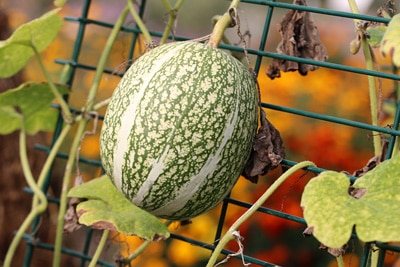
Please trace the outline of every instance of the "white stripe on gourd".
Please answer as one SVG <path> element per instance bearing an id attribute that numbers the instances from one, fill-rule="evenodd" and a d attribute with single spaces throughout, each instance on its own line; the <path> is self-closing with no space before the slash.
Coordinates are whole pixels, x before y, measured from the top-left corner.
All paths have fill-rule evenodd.
<path id="1" fill-rule="evenodd" d="M 144 200 L 145 196 L 149 194 L 151 192 L 149 192 L 152 187 L 154 183 L 159 177 L 162 173 L 164 168 L 164 164 L 163 162 L 171 146 L 167 145 L 166 148 L 161 156 L 161 157 L 156 160 L 153 161 L 152 166 L 152 167 L 149 174 L 141 186 L 136 194 L 137 195 L 132 198 L 132 202 L 138 205 Z"/>
<path id="2" fill-rule="evenodd" d="M 179 46 L 174 49 L 172 49 L 167 53 L 161 57 L 158 61 L 157 67 L 151 69 L 151 70 L 143 79 L 144 82 L 141 86 L 139 91 L 133 98 L 133 100 L 130 104 L 126 109 L 122 116 L 121 123 L 121 128 L 118 133 L 114 155 L 114 166 L 113 177 L 115 185 L 119 188 L 123 187 L 122 186 L 122 168 L 124 159 L 123 158 L 129 145 L 129 135 L 134 125 L 134 119 L 132 119 L 136 117 L 136 111 L 139 104 L 149 83 L 154 76 L 160 69 L 164 67 L 165 62 L 169 60 L 175 53 L 175 52 L 181 48 Z M 134 154 L 130 154 L 130 161 L 134 163 Z"/>

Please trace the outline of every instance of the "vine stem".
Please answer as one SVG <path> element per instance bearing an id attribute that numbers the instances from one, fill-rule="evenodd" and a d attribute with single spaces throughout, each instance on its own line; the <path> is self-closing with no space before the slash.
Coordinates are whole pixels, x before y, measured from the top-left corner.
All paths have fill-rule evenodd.
<path id="1" fill-rule="evenodd" d="M 146 42 L 151 43 L 153 42 L 152 38 L 147 28 L 137 12 L 136 11 L 132 0 L 128 0 L 127 2 L 130 12 L 138 27 L 141 31 L 146 41 Z"/>
<path id="2" fill-rule="evenodd" d="M 66 124 L 63 128 L 54 144 L 53 145 L 48 155 L 40 173 L 38 179 L 37 183 L 40 188 L 42 188 L 45 182 L 47 177 L 46 177 L 49 172 L 55 158 L 56 158 L 57 154 L 69 132 L 72 127 L 71 124 Z M 33 206 L 37 205 L 37 204 L 39 200 L 37 196 L 35 194 L 33 202 Z"/>
<path id="3" fill-rule="evenodd" d="M 33 44 L 32 48 L 34 52 L 35 56 L 46 79 L 52 92 L 56 99 L 58 101 L 61 108 L 64 119 L 69 125 L 73 122 L 73 118 L 68 105 L 64 98 L 63 97 L 58 90 L 56 86 L 52 80 L 49 73 L 46 68 L 40 56 L 39 52 Z"/>
<path id="4" fill-rule="evenodd" d="M 377 126 L 378 126 L 378 104 L 376 88 L 376 82 L 374 77 L 372 76 L 368 76 L 369 92 L 370 97 L 371 117 L 372 125 Z M 374 69 L 373 66 L 372 52 L 370 48 L 366 39 L 364 38 L 361 43 L 363 48 L 363 52 L 365 56 L 367 69 L 372 70 Z M 373 138 L 373 142 L 375 155 L 379 155 L 380 154 L 382 149 L 381 146 L 381 142 L 380 133 L 372 131 Z"/>
<path id="5" fill-rule="evenodd" d="M 378 101 L 376 85 L 376 79 L 372 76 L 367 76 L 368 80 L 369 89 L 370 103 L 371 121 L 373 126 L 378 126 Z M 361 33 L 361 45 L 363 52 L 365 60 L 366 68 L 369 70 L 374 70 L 374 65 L 373 52 L 370 47 L 364 33 Z M 379 133 L 373 131 L 372 134 L 373 138 L 374 154 L 378 156 L 381 152 L 381 139 Z M 355 0 L 348 0 L 349 5 L 351 10 L 354 14 L 360 14 L 357 4 Z M 363 31 L 359 27 L 360 20 L 354 18 L 355 27 L 357 31 Z"/>
<path id="6" fill-rule="evenodd" d="M 283 182 L 297 171 L 304 168 L 311 166 L 315 166 L 314 162 L 308 161 L 304 161 L 299 163 L 292 167 L 280 176 L 263 194 L 244 214 L 235 221 L 225 234 L 220 240 L 220 241 L 213 252 L 206 266 L 207 267 L 213 267 L 216 262 L 218 257 L 223 249 L 229 241 L 235 239 L 234 233 L 240 225 L 250 218 L 263 204 L 276 190 Z"/>
<path id="7" fill-rule="evenodd" d="M 217 48 L 221 41 L 224 35 L 225 30 L 232 24 L 232 18 L 231 20 L 230 10 L 238 7 L 240 0 L 232 0 L 227 12 L 218 20 L 214 27 L 209 40 L 207 44 L 208 45 L 214 48 Z"/>
<path id="8" fill-rule="evenodd" d="M 376 85 L 376 79 L 372 76 L 367 76 L 368 80 L 370 100 L 371 118 L 372 125 L 378 126 L 378 103 Z M 366 64 L 366 68 L 369 70 L 374 70 L 374 65 L 373 52 L 370 47 L 364 33 L 361 33 L 361 44 Z M 372 131 L 374 151 L 375 157 L 381 153 L 381 142 L 380 133 Z M 355 0 L 348 0 L 349 5 L 352 12 L 356 14 L 360 14 L 359 9 Z M 375 252 L 372 250 L 370 250 L 371 258 L 371 266 L 374 264 L 375 267 L 378 261 L 379 251 Z M 355 28 L 359 31 L 364 29 L 359 29 L 358 23 L 359 25 L 360 21 L 358 19 L 354 19 Z"/>
<path id="9" fill-rule="evenodd" d="M 66 119 L 70 122 L 64 127 L 56 141 L 53 145 L 49 154 L 47 157 L 39 175 L 37 182 L 35 183 L 34 178 L 30 170 L 28 158 L 25 151 L 21 151 L 26 145 L 26 134 L 23 116 L 21 116 L 22 126 L 21 124 L 20 141 L 20 159 L 25 178 L 27 180 L 28 184 L 34 193 L 31 211 L 19 228 L 7 252 L 4 266 L 8 266 L 14 256 L 16 248 L 20 242 L 24 232 L 26 232 L 28 228 L 36 217 L 45 211 L 47 207 L 47 199 L 42 189 L 45 181 L 56 156 L 72 125 L 72 115 L 67 104 L 64 99 L 58 91 L 47 70 L 36 48 L 32 46 L 33 49 L 42 71 L 55 97 L 60 102 L 61 111 L 64 115 L 64 119 Z"/>
<path id="10" fill-rule="evenodd" d="M 40 214 L 44 212 L 43 207 L 43 200 L 48 200 L 45 198 L 43 198 L 44 194 L 41 190 L 41 193 L 37 194 L 34 187 L 28 183 L 28 184 L 32 189 L 34 193 L 32 208 L 30 212 L 22 224 L 19 228 L 7 252 L 5 261 L 4 266 L 8 266 L 14 256 L 16 247 L 17 247 L 22 237 L 23 233 L 27 230 L 29 226 L 36 217 Z M 57 154 L 64 140 L 72 126 L 68 123 L 63 129 L 60 134 L 47 157 L 37 181 L 36 186 L 40 191 L 45 181 L 46 177 Z M 29 163 L 26 158 L 20 156 L 21 160 L 22 169 L 28 170 L 24 174 L 27 180 L 32 180 L 33 178 L 30 174 L 29 167 Z M 20 137 L 20 151 L 25 145 L 25 137 Z M 22 128 L 20 133 L 22 135 Z M 47 207 L 47 203 L 46 206 L 44 209 Z"/>
<path id="11" fill-rule="evenodd" d="M 153 243 L 153 240 L 146 240 L 132 253 L 127 257 L 123 259 L 123 263 L 126 265 L 127 265 L 133 260 L 138 257 L 141 253 L 143 253 L 148 246 L 152 243 Z M 168 220 L 167 220 L 164 224 L 167 226 L 168 226 L 174 221 Z"/>
<path id="12" fill-rule="evenodd" d="M 87 124 L 90 119 L 90 116 L 84 116 L 84 114 L 79 122 L 78 127 L 71 145 L 68 161 L 67 161 L 64 173 L 61 195 L 60 196 L 60 204 L 57 222 L 57 227 L 54 251 L 53 267 L 59 267 L 60 263 L 64 222 L 64 217 L 67 207 L 67 194 L 70 187 L 72 171 L 77 156 L 77 152 L 80 146 L 83 134 L 84 134 Z M 94 78 L 88 94 L 88 98 L 85 105 L 83 115 L 85 111 L 92 110 L 94 103 L 95 96 L 96 96 L 106 63 L 114 43 L 117 38 L 119 31 L 123 24 L 129 12 L 129 6 L 127 5 L 121 13 L 114 26 L 109 36 L 99 60 Z"/>
<path id="13" fill-rule="evenodd" d="M 174 27 L 175 22 L 177 17 L 177 13 L 179 9 L 182 5 L 184 1 L 185 0 L 179 0 L 175 3 L 174 7 L 171 6 L 168 0 L 162 0 L 162 2 L 166 8 L 169 15 L 168 23 L 167 24 L 163 33 L 163 35 L 160 41 L 160 45 L 163 44 L 165 44 L 168 38 L 171 31 Z"/>
<path id="14" fill-rule="evenodd" d="M 94 254 L 90 263 L 88 266 L 89 267 L 95 267 L 100 256 L 102 252 L 108 238 L 109 234 L 109 230 L 104 230 L 102 234 L 102 236 Z"/>
<path id="15" fill-rule="evenodd" d="M 107 106 L 110 102 L 111 101 L 111 97 L 110 97 L 108 98 L 107 98 L 97 103 L 93 106 L 93 110 L 98 110 L 103 107 Z"/>
<path id="16" fill-rule="evenodd" d="M 39 203 L 38 205 L 33 206 L 30 212 L 18 230 L 10 245 L 5 258 L 4 263 L 4 267 L 8 267 L 11 266 L 12 259 L 14 255 L 20 241 L 23 235 L 36 216 L 42 213 L 46 210 L 47 206 L 47 199 L 45 195 L 35 181 L 35 180 L 30 167 L 27 152 L 26 138 L 25 121 L 22 113 L 21 116 L 21 126 L 19 138 L 19 154 L 21 162 L 22 169 L 27 183 L 37 197 L 38 197 Z"/>
<path id="17" fill-rule="evenodd" d="M 337 257 L 336 258 L 338 265 L 338 267 L 344 267 L 344 265 L 343 256 L 341 255 Z"/>

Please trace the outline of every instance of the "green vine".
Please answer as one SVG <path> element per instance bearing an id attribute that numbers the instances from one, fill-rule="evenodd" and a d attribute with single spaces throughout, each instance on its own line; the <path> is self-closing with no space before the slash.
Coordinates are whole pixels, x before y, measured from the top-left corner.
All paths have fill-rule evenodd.
<path id="1" fill-rule="evenodd" d="M 206 266 L 207 267 L 213 267 L 226 244 L 230 241 L 235 239 L 235 233 L 241 224 L 242 224 L 250 218 L 263 204 L 277 189 L 282 183 L 297 171 L 310 166 L 316 166 L 313 162 L 308 161 L 304 161 L 299 163 L 292 167 L 280 176 L 263 194 L 243 215 L 236 220 L 221 239 L 212 254 Z"/>
<path id="2" fill-rule="evenodd" d="M 232 9 L 236 9 L 238 6 L 240 2 L 240 0 L 233 0 L 230 5 L 227 12 L 224 13 L 219 19 L 215 25 L 212 32 L 209 40 L 207 44 L 212 47 L 217 48 L 221 41 L 224 35 L 225 29 L 231 26 L 232 26 L 232 20 L 231 13 L 230 13 Z"/>
<path id="3" fill-rule="evenodd" d="M 29 175 L 30 171 L 28 171 L 29 164 L 25 155 L 23 155 L 27 153 L 21 150 L 26 149 L 25 133 L 21 129 L 20 138 L 20 144 L 21 164 L 26 171 L 28 175 L 26 179 L 30 181 L 28 184 L 32 189 L 34 193 L 32 208 L 31 212 L 29 214 L 25 219 L 23 223 L 19 228 L 7 252 L 6 257 L 4 264 L 5 267 L 10 266 L 12 258 L 14 257 L 15 251 L 22 237 L 23 233 L 27 230 L 29 226 L 35 218 L 37 216 L 41 214 L 47 208 L 47 199 L 41 190 L 39 191 L 35 190 L 35 188 L 41 189 L 43 186 L 47 175 L 56 157 L 57 153 L 70 130 L 72 126 L 68 124 L 64 127 L 55 143 L 54 144 L 44 164 L 40 174 L 36 185 L 31 186 L 32 181 L 32 177 Z M 44 204 L 46 206 L 43 211 Z"/>
<path id="4" fill-rule="evenodd" d="M 119 31 L 123 24 L 129 12 L 129 8 L 127 5 L 121 13 L 114 26 L 107 41 L 104 49 L 98 63 L 95 75 L 91 85 L 85 107 L 81 116 L 75 137 L 71 145 L 71 147 L 63 178 L 62 190 L 60 198 L 60 204 L 59 213 L 57 221 L 57 228 L 54 251 L 53 266 L 56 267 L 60 266 L 60 260 L 64 223 L 64 214 L 66 213 L 67 203 L 67 194 L 70 187 L 72 172 L 76 159 L 76 155 L 81 143 L 82 137 L 86 129 L 87 124 L 90 119 L 86 112 L 92 110 L 94 102 L 103 73 L 104 68 L 112 48 L 113 44 L 117 38 Z"/>
<path id="5" fill-rule="evenodd" d="M 27 153 L 26 138 L 25 123 L 24 116 L 20 113 L 21 125 L 19 140 L 19 152 L 22 168 L 26 181 L 29 186 L 33 191 L 38 200 L 38 204 L 33 206 L 30 212 L 17 232 L 12 242 L 9 247 L 4 263 L 4 267 L 11 266 L 11 262 L 16 250 L 19 243 L 23 235 L 35 217 L 39 215 L 45 211 L 47 207 L 47 199 L 45 195 L 35 181 L 30 167 Z"/>
<path id="6" fill-rule="evenodd" d="M 175 3 L 174 7 L 172 7 L 168 0 L 162 0 L 162 2 L 167 10 L 169 17 L 168 21 L 161 39 L 160 41 L 160 45 L 166 43 L 168 39 L 169 35 L 171 31 L 174 27 L 175 22 L 177 18 L 177 14 L 184 1 L 185 0 L 179 0 Z"/>
<path id="7" fill-rule="evenodd" d="M 49 73 L 46 68 L 40 56 L 39 52 L 33 44 L 32 47 L 36 58 L 47 81 L 51 90 L 57 101 L 58 101 L 61 108 L 64 119 L 68 124 L 72 124 L 73 122 L 73 118 L 68 105 L 61 94 L 60 94 L 51 78 Z"/>
<path id="8" fill-rule="evenodd" d="M 354 19 L 355 28 L 360 39 L 360 44 L 362 48 L 365 60 L 366 69 L 370 70 L 374 70 L 374 58 L 372 49 L 369 45 L 365 35 L 364 30 L 360 25 L 361 21 L 357 19 Z M 378 107 L 378 102 L 376 81 L 373 76 L 367 76 L 368 80 L 370 101 L 370 108 L 372 125 L 378 126 L 378 116 L 379 112 Z M 381 137 L 379 133 L 373 131 L 372 133 L 374 150 L 374 155 L 379 155 L 381 152 Z M 357 4 L 355 0 L 348 0 L 349 5 L 351 10 L 354 14 L 360 14 Z"/>
<path id="9" fill-rule="evenodd" d="M 237 59 L 242 62 L 243 58 L 245 58 L 245 54 L 237 51 L 231 51 L 231 55 Z M 225 34 L 223 34 L 221 40 L 224 44 L 231 45 L 232 45 L 231 41 L 227 38 Z M 212 22 L 214 26 L 222 16 L 218 15 L 217 15 L 212 18 Z"/>
<path id="10" fill-rule="evenodd" d="M 104 230 L 102 234 L 102 236 L 94 254 L 90 263 L 88 267 L 95 267 L 100 256 L 104 248 L 109 235 L 109 230 Z"/>
<path id="11" fill-rule="evenodd" d="M 38 62 L 42 72 L 47 80 L 49 87 L 55 98 L 59 103 L 64 120 L 68 122 L 61 132 L 59 137 L 53 146 L 40 172 L 37 182 L 35 180 L 31 171 L 29 164 L 27 152 L 26 137 L 27 132 L 25 126 L 25 119 L 23 114 L 20 114 L 21 124 L 19 139 L 19 153 L 22 169 L 27 183 L 33 192 L 33 198 L 31 210 L 19 228 L 12 241 L 5 256 L 4 265 L 6 267 L 11 266 L 12 260 L 24 233 L 25 233 L 36 217 L 43 213 L 47 208 L 47 198 L 45 194 L 42 190 L 44 184 L 48 173 L 50 170 L 57 153 L 71 128 L 71 123 L 73 122 L 73 118 L 68 106 L 68 105 L 60 93 L 52 80 L 48 71 L 45 66 L 37 48 L 31 39 L 31 41 L 28 46 L 33 50 L 35 57 Z"/>
<path id="12" fill-rule="evenodd" d="M 134 0 L 128 0 L 127 3 L 129 10 L 131 14 L 137 25 L 141 31 L 147 43 L 152 43 L 153 41 L 151 36 L 147 28 L 137 12 L 136 11 L 134 5 Z"/>
<path id="13" fill-rule="evenodd" d="M 338 265 L 338 267 L 344 267 L 344 265 L 343 256 L 341 255 L 337 257 L 336 258 Z"/>
<path id="14" fill-rule="evenodd" d="M 127 265 L 130 264 L 131 261 L 137 258 L 140 254 L 144 252 L 147 247 L 154 241 L 150 240 L 146 240 L 132 253 L 125 258 L 123 259 L 123 263 Z M 168 226 L 174 221 L 167 220 L 164 224 L 167 226 Z"/>
<path id="15" fill-rule="evenodd" d="M 360 36 L 360 40 L 363 53 L 365 59 L 366 69 L 370 70 L 374 70 L 374 57 L 373 52 L 368 42 L 364 33 L 364 29 L 360 25 L 361 22 L 357 19 L 354 19 L 354 23 L 357 30 L 358 35 Z M 367 76 L 368 80 L 369 89 L 370 103 L 371 121 L 373 126 L 378 126 L 378 116 L 379 112 L 378 107 L 378 101 L 376 81 L 375 77 L 371 76 Z M 372 133 L 374 152 L 375 156 L 380 155 L 382 148 L 381 139 L 381 135 L 377 132 L 373 131 Z M 379 249 L 376 253 L 370 250 L 371 262 L 370 266 L 377 266 L 379 254 Z M 359 9 L 355 0 L 348 0 L 349 5 L 351 10 L 354 14 L 360 14 Z"/>

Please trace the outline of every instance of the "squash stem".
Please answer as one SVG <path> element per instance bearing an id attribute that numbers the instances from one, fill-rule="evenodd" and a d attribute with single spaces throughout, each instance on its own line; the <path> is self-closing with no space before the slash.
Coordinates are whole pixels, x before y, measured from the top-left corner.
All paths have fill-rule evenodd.
<path id="1" fill-rule="evenodd" d="M 280 176 L 263 194 L 244 214 L 235 221 L 226 233 L 221 239 L 212 254 L 206 266 L 207 267 L 213 267 L 216 262 L 218 257 L 223 249 L 229 241 L 235 239 L 234 233 L 236 232 L 240 225 L 250 218 L 263 204 L 276 190 L 282 183 L 297 171 L 304 168 L 311 166 L 315 166 L 314 162 L 308 161 L 304 161 L 299 163 L 292 167 Z"/>
<path id="2" fill-rule="evenodd" d="M 231 55 L 237 59 L 242 62 L 242 60 L 244 57 L 244 53 L 239 52 L 235 51 L 231 51 Z M 232 45 L 232 44 L 228 38 L 227 38 L 225 34 L 223 34 L 221 40 L 223 43 L 228 45 Z M 212 18 L 212 22 L 214 26 L 222 16 L 218 15 L 220 16 L 215 16 Z"/>
<path id="3" fill-rule="evenodd" d="M 240 2 L 240 0 L 233 0 L 230 5 L 227 11 L 217 22 L 214 27 L 209 40 L 207 44 L 208 45 L 212 47 L 217 48 L 221 41 L 223 37 L 225 30 L 232 25 L 232 21 L 230 11 L 233 9 L 237 8 Z"/>

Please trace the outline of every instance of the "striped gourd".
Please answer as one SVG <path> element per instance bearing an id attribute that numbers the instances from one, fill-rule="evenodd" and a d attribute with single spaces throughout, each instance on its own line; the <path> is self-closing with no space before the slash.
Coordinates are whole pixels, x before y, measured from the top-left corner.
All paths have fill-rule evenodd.
<path id="1" fill-rule="evenodd" d="M 174 220 L 181 220 L 194 217 L 216 206 L 229 192 L 237 180 L 248 159 L 257 127 L 258 99 L 254 81 L 248 70 L 236 59 L 222 51 L 203 44 L 192 42 L 177 42 L 157 47 L 140 57 L 127 71 L 114 92 L 106 113 L 101 133 L 100 144 L 102 161 L 105 171 L 119 190 L 136 205 L 159 217 Z"/>

